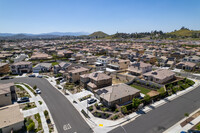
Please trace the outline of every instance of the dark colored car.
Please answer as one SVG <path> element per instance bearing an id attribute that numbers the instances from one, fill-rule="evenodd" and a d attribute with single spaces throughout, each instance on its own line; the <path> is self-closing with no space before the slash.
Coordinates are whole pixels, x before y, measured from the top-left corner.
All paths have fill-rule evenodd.
<path id="1" fill-rule="evenodd" d="M 31 75 L 27 76 L 29 77 L 37 77 L 33 74 Z"/>
<path id="2" fill-rule="evenodd" d="M 18 100 L 17 101 L 18 103 L 29 102 L 29 97 L 23 97 Z"/>
<path id="3" fill-rule="evenodd" d="M 188 133 L 200 133 L 200 131 L 196 130 L 188 130 Z"/>
<path id="4" fill-rule="evenodd" d="M 37 78 L 42 78 L 43 76 L 42 75 L 38 75 Z"/>
<path id="5" fill-rule="evenodd" d="M 4 76 L 6 77 L 1 78 L 1 80 L 13 79 L 13 77 L 8 76 Z"/>
<path id="6" fill-rule="evenodd" d="M 87 101 L 89 105 L 90 104 L 95 103 L 97 100 L 93 98 Z"/>

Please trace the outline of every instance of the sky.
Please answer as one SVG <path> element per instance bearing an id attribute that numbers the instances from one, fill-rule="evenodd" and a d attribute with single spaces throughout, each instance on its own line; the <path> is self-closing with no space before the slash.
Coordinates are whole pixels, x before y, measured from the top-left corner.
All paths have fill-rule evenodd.
<path id="1" fill-rule="evenodd" d="M 124 32 L 128 33 L 141 32 L 149 32 L 153 30 L 161 30 L 165 32 L 169 32 L 174 30 L 179 29 L 183 26 L 193 30 L 200 30 L 200 0 L 0 0 L 0 33 L 32 33 L 36 34 L 40 33 L 59 32 L 87 32 L 91 33 L 97 31 L 102 31 L 109 34 L 113 34 L 117 32 Z"/>

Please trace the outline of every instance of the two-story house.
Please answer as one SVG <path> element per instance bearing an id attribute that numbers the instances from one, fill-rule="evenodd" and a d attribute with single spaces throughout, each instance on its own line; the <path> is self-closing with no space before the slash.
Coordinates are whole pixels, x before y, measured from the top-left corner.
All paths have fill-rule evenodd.
<path id="1" fill-rule="evenodd" d="M 66 75 L 66 80 L 68 80 L 68 81 L 73 83 L 81 81 L 80 80 L 80 75 L 82 75 L 88 73 L 89 73 L 89 69 L 83 67 L 77 66 L 75 66 L 71 68 L 73 70 L 68 71 Z"/>
<path id="2" fill-rule="evenodd" d="M 128 70 L 128 73 L 133 75 L 138 76 L 142 75 L 142 74 L 147 72 L 152 71 L 152 65 L 147 63 L 141 62 L 142 61 L 138 62 L 137 62 L 130 64 L 127 70 Z"/>
<path id="3" fill-rule="evenodd" d="M 20 62 L 14 63 L 10 66 L 12 74 L 19 74 L 28 73 L 32 72 L 32 62 L 27 62 L 24 61 Z"/>
<path id="4" fill-rule="evenodd" d="M 110 64 L 107 65 L 107 67 L 111 69 L 118 70 L 127 69 L 130 63 L 130 60 L 115 59 L 114 59 L 112 60 L 111 60 Z"/>
<path id="5" fill-rule="evenodd" d="M 111 85 L 112 85 L 112 78 L 106 74 L 105 73 L 97 72 L 93 72 L 93 73 L 81 75 L 80 78 L 80 82 L 81 86 L 90 90 L 93 91 L 96 89 L 97 89 Z"/>
<path id="6" fill-rule="evenodd" d="M 15 87 L 14 83 L 8 83 L 4 84 L 0 84 L 0 107 L 3 106 L 9 105 L 12 104 L 12 101 L 17 100 L 17 96 L 15 91 Z"/>

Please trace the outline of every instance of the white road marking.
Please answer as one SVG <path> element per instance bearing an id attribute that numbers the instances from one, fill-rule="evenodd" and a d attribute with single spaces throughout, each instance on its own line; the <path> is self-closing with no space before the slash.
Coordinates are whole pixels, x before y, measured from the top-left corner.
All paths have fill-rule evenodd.
<path id="1" fill-rule="evenodd" d="M 71 129 L 72 128 L 70 124 L 65 124 L 67 125 L 63 125 L 63 130 L 66 130 L 64 131 Z"/>

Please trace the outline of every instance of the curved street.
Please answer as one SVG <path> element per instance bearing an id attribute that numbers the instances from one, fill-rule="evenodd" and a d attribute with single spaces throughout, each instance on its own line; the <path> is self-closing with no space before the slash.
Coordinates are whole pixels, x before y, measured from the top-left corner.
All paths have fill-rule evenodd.
<path id="1" fill-rule="evenodd" d="M 24 78 L 16 78 L 8 80 L 0 80 L 0 83 L 17 82 L 23 82 L 28 84 L 32 86 L 37 85 L 38 88 L 42 91 L 41 96 L 45 102 L 49 109 L 54 121 L 56 125 L 56 127 L 59 133 L 89 133 L 94 132 L 90 128 L 89 126 L 74 107 L 67 99 L 65 96 L 64 96 L 49 83 L 46 79 L 40 78 L 30 78 L 26 77 Z"/>

